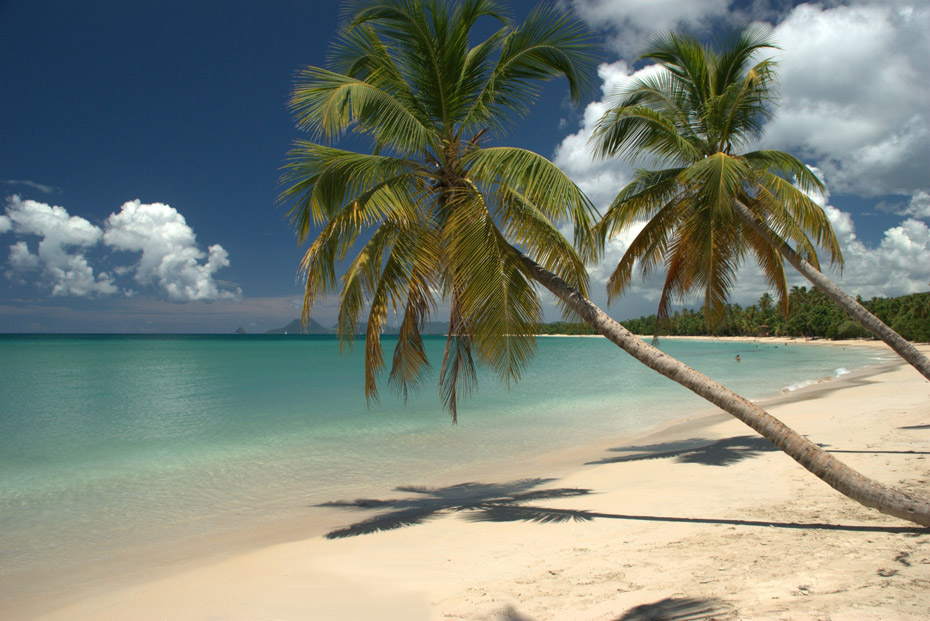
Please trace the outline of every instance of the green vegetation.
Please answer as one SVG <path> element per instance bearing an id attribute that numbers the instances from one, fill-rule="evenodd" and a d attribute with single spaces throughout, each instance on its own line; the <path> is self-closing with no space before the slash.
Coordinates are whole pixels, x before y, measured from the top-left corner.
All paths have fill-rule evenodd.
<path id="1" fill-rule="evenodd" d="M 745 307 L 735 304 L 727 304 L 719 320 L 712 329 L 708 329 L 703 309 L 678 309 L 659 324 L 659 334 L 663 336 L 757 336 L 761 335 L 842 339 L 872 337 L 861 325 L 850 319 L 844 310 L 816 289 L 808 290 L 804 287 L 794 287 L 789 294 L 791 311 L 786 318 L 771 306 L 771 296 L 765 294 L 756 304 Z M 909 341 L 930 342 L 930 292 L 890 298 L 874 298 L 861 304 Z M 554 322 L 540 326 L 539 334 L 561 334 L 576 335 L 597 333 L 591 326 L 581 323 Z M 633 333 L 643 335 L 654 335 L 657 324 L 657 315 L 652 315 L 621 321 L 624 326 Z"/>

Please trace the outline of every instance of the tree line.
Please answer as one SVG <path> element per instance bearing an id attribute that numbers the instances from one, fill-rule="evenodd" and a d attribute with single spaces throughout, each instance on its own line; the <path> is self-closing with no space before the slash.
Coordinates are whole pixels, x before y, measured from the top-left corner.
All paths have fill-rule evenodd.
<path id="1" fill-rule="evenodd" d="M 703 308 L 677 310 L 658 322 L 655 313 L 619 322 L 633 333 L 643 335 L 680 336 L 774 336 L 836 339 L 869 338 L 871 334 L 819 290 L 795 286 L 789 293 L 789 312 L 786 316 L 779 312 L 771 295 L 766 293 L 754 304 L 744 307 L 738 304 L 728 304 L 720 320 L 715 324 L 708 326 Z M 890 298 L 876 297 L 868 301 L 858 300 L 868 310 L 908 340 L 920 342 L 930 342 L 930 293 L 918 293 Z M 572 335 L 597 334 L 593 327 L 585 323 L 554 322 L 540 325 L 539 334 L 565 334 Z"/>

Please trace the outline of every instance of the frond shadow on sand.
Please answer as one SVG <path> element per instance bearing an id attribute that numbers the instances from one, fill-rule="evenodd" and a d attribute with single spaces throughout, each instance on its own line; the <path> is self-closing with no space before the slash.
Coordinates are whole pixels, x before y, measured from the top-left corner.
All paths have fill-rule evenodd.
<path id="1" fill-rule="evenodd" d="M 594 512 L 588 510 L 544 507 L 528 504 L 532 502 L 589 495 L 592 490 L 576 488 L 542 488 L 556 479 L 548 478 L 532 478 L 503 483 L 465 483 L 439 488 L 416 486 L 403 486 L 394 489 L 399 492 L 406 492 L 409 496 L 392 499 L 363 499 L 327 502 L 316 506 L 360 510 L 381 510 L 382 512 L 324 535 L 329 539 L 338 539 L 392 530 L 424 523 L 445 514 L 463 513 L 466 520 L 472 522 L 529 522 L 543 524 L 573 522 L 585 522 L 601 519 L 662 523 L 718 524 L 746 527 L 769 527 L 806 530 L 830 530 L 856 532 L 926 533 L 926 529 L 918 527 L 902 527 L 879 525 L 854 525 L 796 522 L 688 516 L 666 516 Z"/>
<path id="2" fill-rule="evenodd" d="M 614 621 L 693 621 L 714 619 L 719 620 L 736 618 L 734 609 L 727 603 L 721 600 L 713 598 L 671 597 L 659 601 L 634 607 L 619 617 Z"/>
<path id="3" fill-rule="evenodd" d="M 779 451 L 772 443 L 762 437 L 745 435 L 725 438 L 710 443 L 707 439 L 693 438 L 679 442 L 648 445 L 619 447 L 608 450 L 613 453 L 633 453 L 635 454 L 603 458 L 599 460 L 585 463 L 590 465 L 639 461 L 667 458 L 675 458 L 678 463 L 691 463 L 716 466 L 728 466 L 764 453 Z"/>
<path id="4" fill-rule="evenodd" d="M 465 511 L 478 512 L 512 511 L 518 513 L 524 503 L 533 501 L 587 495 L 591 490 L 572 488 L 536 489 L 555 480 L 548 478 L 532 478 L 497 484 L 469 482 L 441 488 L 430 488 L 418 486 L 401 486 L 394 490 L 414 495 L 402 498 L 384 500 L 370 499 L 359 499 L 352 501 L 336 501 L 324 503 L 317 506 L 353 509 L 379 509 L 387 511 L 344 528 L 329 532 L 325 536 L 330 539 L 342 538 L 383 531 L 391 530 L 423 523 L 442 514 Z M 552 516 L 533 521 L 551 522 L 586 518 L 573 516 L 569 511 L 562 517 L 556 512 Z"/>

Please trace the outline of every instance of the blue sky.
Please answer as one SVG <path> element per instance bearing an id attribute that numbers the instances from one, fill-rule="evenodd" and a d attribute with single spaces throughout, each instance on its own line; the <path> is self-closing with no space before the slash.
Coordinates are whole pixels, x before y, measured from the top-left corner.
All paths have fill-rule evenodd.
<path id="1" fill-rule="evenodd" d="M 251 333 L 277 327 L 298 316 L 302 288 L 294 279 L 301 252 L 276 200 L 280 167 L 291 141 L 297 137 L 285 105 L 294 72 L 304 65 L 322 65 L 339 17 L 338 3 L 302 1 L 8 0 L 0 5 L 0 203 L 0 332 L 231 332 L 241 325 Z M 778 1 L 575 0 L 569 3 L 604 42 L 601 88 L 609 91 L 642 65 L 632 64 L 642 40 L 656 28 L 685 28 L 706 35 L 728 24 L 764 19 L 774 27 L 783 82 L 781 108 L 767 130 L 765 145 L 792 151 L 822 171 L 831 194 L 823 201 L 846 248 L 847 267 L 840 280 L 850 291 L 867 297 L 927 290 L 930 279 L 930 73 L 927 37 L 930 11 L 923 3 L 893 0 L 808 4 Z M 583 147 L 592 122 L 604 109 L 603 90 L 575 110 L 568 105 L 565 84 L 553 84 L 508 142 L 553 158 L 602 206 L 629 178 L 628 164 L 591 162 Z M 644 282 L 610 311 L 618 319 L 654 311 L 656 282 Z M 747 265 L 736 292 L 735 301 L 750 303 L 765 291 L 758 271 Z M 590 268 L 595 290 L 629 239 L 612 241 L 605 264 Z M 335 321 L 331 304 L 323 304 L 314 316 L 324 324 Z M 518 19 L 537 3 L 509 2 Z"/>

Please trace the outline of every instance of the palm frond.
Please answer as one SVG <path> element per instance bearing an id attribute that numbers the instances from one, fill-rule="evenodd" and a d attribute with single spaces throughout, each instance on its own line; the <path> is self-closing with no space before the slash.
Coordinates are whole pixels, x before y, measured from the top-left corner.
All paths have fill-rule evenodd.
<path id="1" fill-rule="evenodd" d="M 289 184 L 279 195 L 280 202 L 294 201 L 288 211 L 288 215 L 297 232 L 299 243 L 303 243 L 310 231 L 312 225 L 320 225 L 334 217 L 349 201 L 358 201 L 367 207 L 357 213 L 369 225 L 379 218 L 386 218 L 407 206 L 408 202 L 390 203 L 369 199 L 388 188 L 416 193 L 419 188 L 419 169 L 409 161 L 392 157 L 358 153 L 329 147 L 306 141 L 297 141 L 289 153 L 282 182 Z M 400 213 L 404 217 L 410 218 L 409 214 Z"/>
<path id="2" fill-rule="evenodd" d="M 632 181 L 620 191 L 595 227 L 595 232 L 601 239 L 616 235 L 636 221 L 649 219 L 671 201 L 683 194 L 687 189 L 680 184 L 679 176 L 683 169 L 676 168 L 657 171 L 636 170 Z"/>
<path id="3" fill-rule="evenodd" d="M 315 137 L 338 138 L 350 127 L 355 126 L 359 132 L 374 134 L 379 143 L 389 145 L 402 153 L 415 153 L 430 146 L 433 135 L 431 128 L 425 125 L 420 115 L 406 107 L 400 99 L 368 82 L 316 67 L 307 67 L 299 73 L 290 101 L 290 107 L 298 126 Z"/>
<path id="4" fill-rule="evenodd" d="M 467 318 L 463 313 L 460 305 L 458 292 L 453 288 L 451 297 L 449 331 L 440 372 L 440 395 L 444 408 L 450 412 L 453 424 L 457 422 L 457 411 L 458 401 L 472 392 L 477 385 L 477 375 L 471 351 L 471 330 Z"/>
<path id="5" fill-rule="evenodd" d="M 613 109 L 607 112 L 598 122 L 592 135 L 594 155 L 599 158 L 615 156 L 639 160 L 651 160 L 656 163 L 686 164 L 702 156 L 705 151 L 696 139 L 690 134 L 683 135 L 675 121 L 667 115 L 644 105 L 633 105 Z"/>
<path id="6" fill-rule="evenodd" d="M 507 383 L 518 380 L 524 367 L 534 351 L 534 333 L 542 315 L 539 300 L 534 288 L 529 282 L 521 259 L 494 224 L 483 197 L 472 188 L 463 188 L 452 200 L 451 215 L 443 227 L 442 234 L 449 264 L 448 277 L 457 293 L 458 307 L 468 318 L 469 335 L 482 360 L 498 373 L 499 377 Z"/>
<path id="7" fill-rule="evenodd" d="M 638 261 L 644 281 L 660 265 L 676 235 L 675 230 L 679 216 L 679 201 L 672 201 L 667 203 L 652 217 L 646 222 L 643 228 L 630 244 L 607 282 L 608 303 L 623 295 L 631 282 L 634 267 Z"/>
<path id="8" fill-rule="evenodd" d="M 436 299 L 434 293 L 439 284 L 440 268 L 441 263 L 439 241 L 431 227 L 423 227 L 411 241 L 416 245 L 409 258 L 410 272 L 408 280 L 406 305 L 394 352 L 389 384 L 407 399 L 410 390 L 417 387 L 430 366 L 426 356 L 421 333 L 423 327 L 436 305 Z"/>
<path id="9" fill-rule="evenodd" d="M 747 226 L 743 230 L 743 234 L 750 249 L 755 256 L 758 264 L 765 278 L 768 289 L 775 289 L 778 306 L 782 309 L 782 313 L 787 315 L 788 309 L 788 293 L 783 260 L 781 254 L 770 244 L 751 228 Z"/>
<path id="10" fill-rule="evenodd" d="M 746 179 L 752 177 L 752 171 L 742 159 L 719 152 L 696 162 L 681 172 L 679 178 L 683 185 L 691 189 L 697 200 L 713 211 L 716 217 L 722 221 L 731 220 L 735 217 L 732 212 L 732 202 L 741 190 Z"/>
<path id="11" fill-rule="evenodd" d="M 528 150 L 507 147 L 470 150 L 463 159 L 463 164 L 468 168 L 470 176 L 476 183 L 500 187 L 505 194 L 519 194 L 545 218 L 556 223 L 571 222 L 574 228 L 575 245 L 582 257 L 588 260 L 597 259 L 599 246 L 592 232 L 593 223 L 596 212 L 593 206 L 585 195 L 565 173 L 546 159 Z"/>

